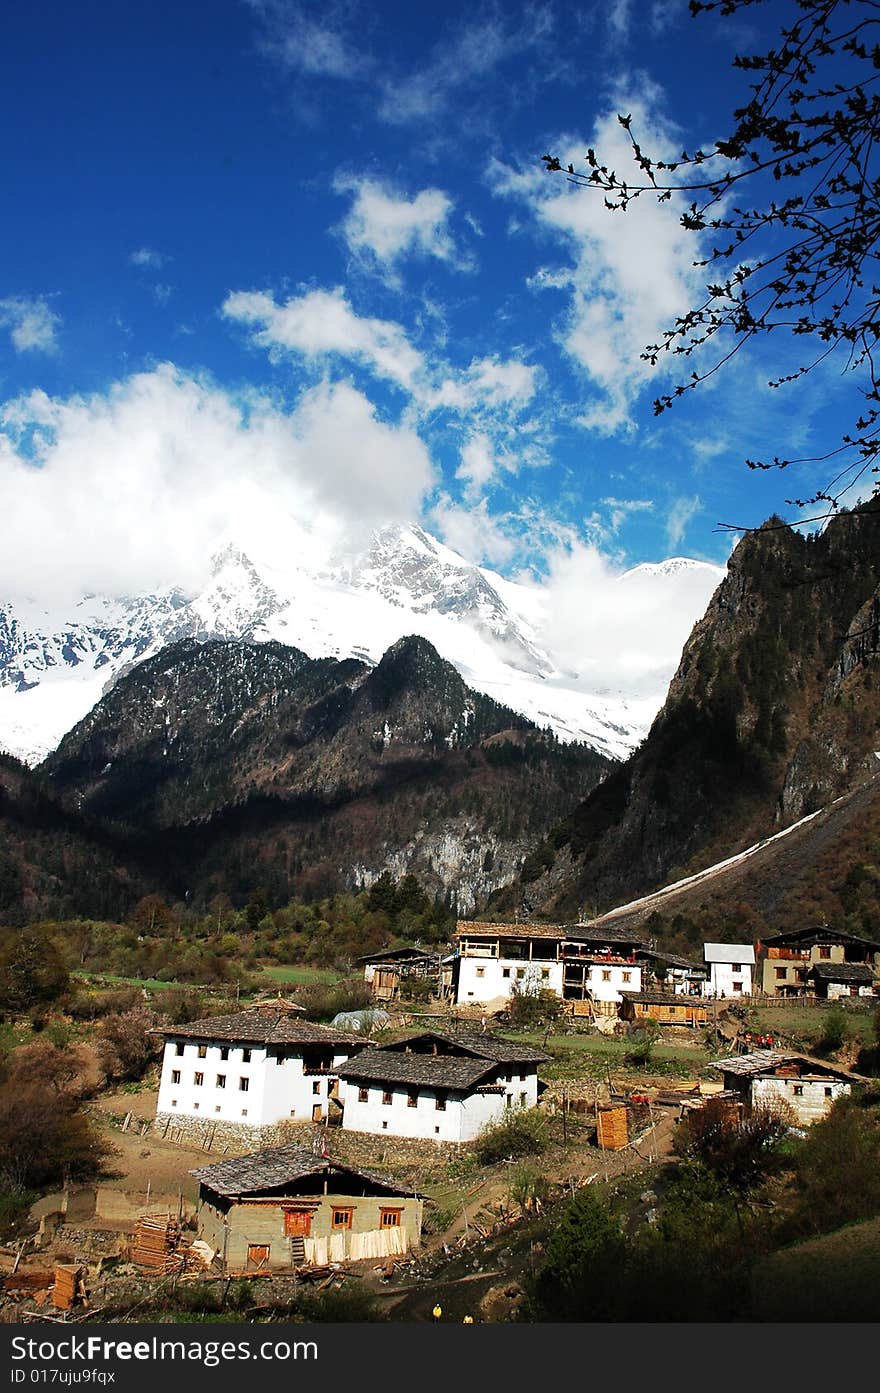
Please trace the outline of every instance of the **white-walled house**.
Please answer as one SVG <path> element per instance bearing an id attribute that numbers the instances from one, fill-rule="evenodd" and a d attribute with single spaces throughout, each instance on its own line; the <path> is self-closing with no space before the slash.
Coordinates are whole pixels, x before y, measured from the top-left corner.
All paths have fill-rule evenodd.
<path id="1" fill-rule="evenodd" d="M 614 1018 L 624 991 L 641 991 L 643 965 L 638 956 L 648 945 L 637 933 L 611 925 L 593 924 L 545 925 L 533 923 L 505 924 L 460 921 L 455 935 L 457 947 L 456 1003 L 504 1007 L 516 990 L 530 994 L 549 989 L 563 1000 L 574 1015 L 606 1014 Z"/>
<path id="2" fill-rule="evenodd" d="M 531 924 L 495 924 L 463 921 L 458 924 L 455 937 L 457 950 L 455 998 L 457 1004 L 504 1006 L 516 989 L 531 993 L 546 989 L 562 996 L 563 968 L 558 948 L 566 932 L 564 926 Z"/>
<path id="3" fill-rule="evenodd" d="M 164 1030 L 165 1042 L 155 1125 L 200 1140 L 219 1131 L 234 1140 L 257 1141 L 270 1129 L 290 1120 L 326 1121 L 331 1098 L 338 1093 L 338 1067 L 365 1047 L 365 1041 L 354 1034 L 295 1019 L 290 1011 L 274 1004 L 253 1007 L 234 1015 L 211 1017 Z"/>
<path id="4" fill-rule="evenodd" d="M 704 943 L 704 958 L 709 974 L 703 985 L 703 994 L 710 997 L 730 998 L 752 994 L 752 976 L 755 963 L 755 950 L 753 945 Z"/>
<path id="5" fill-rule="evenodd" d="M 824 1118 L 837 1098 L 850 1094 L 853 1085 L 862 1082 L 857 1075 L 821 1060 L 793 1052 L 774 1049 L 765 1049 L 712 1062 L 711 1067 L 722 1072 L 724 1089 L 738 1094 L 747 1109 L 769 1108 L 785 1102 L 801 1125 L 809 1125 Z"/>
<path id="6" fill-rule="evenodd" d="M 873 998 L 880 992 L 880 975 L 866 963 L 840 962 L 816 962 L 806 975 L 807 983 L 812 985 L 817 995 L 830 1000 L 848 999 L 852 997 Z"/>
<path id="7" fill-rule="evenodd" d="M 343 1105 L 343 1129 L 356 1132 L 457 1143 L 473 1140 L 487 1124 L 500 1120 L 510 1108 L 533 1108 L 538 1098 L 537 1066 L 549 1057 L 527 1046 L 512 1043 L 485 1032 L 457 1032 L 453 1035 L 428 1032 L 388 1046 L 368 1048 L 339 1069 L 340 1095 Z"/>

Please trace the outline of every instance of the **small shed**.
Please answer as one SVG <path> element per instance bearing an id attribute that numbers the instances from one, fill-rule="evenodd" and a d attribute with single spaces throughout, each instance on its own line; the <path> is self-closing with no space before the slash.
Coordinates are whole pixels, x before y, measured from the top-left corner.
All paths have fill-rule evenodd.
<path id="1" fill-rule="evenodd" d="M 814 983 L 816 995 L 831 1000 L 852 997 L 870 997 L 874 995 L 880 980 L 869 965 L 850 962 L 837 962 L 830 961 L 815 963 L 807 973 L 807 981 Z"/>
<path id="2" fill-rule="evenodd" d="M 420 1246 L 423 1196 L 383 1174 L 353 1168 L 292 1143 L 227 1160 L 190 1172 L 199 1182 L 198 1237 L 215 1251 L 224 1271 L 243 1271 L 288 1269 L 304 1265 L 400 1255 Z"/>
<path id="3" fill-rule="evenodd" d="M 663 1025 L 695 1026 L 708 1024 L 711 1006 L 707 999 L 652 990 L 640 992 L 622 992 L 623 999 L 619 1008 L 619 1015 L 622 1020 L 638 1022 L 652 1019 Z"/>
<path id="4" fill-rule="evenodd" d="M 863 1082 L 858 1075 L 807 1055 L 776 1049 L 762 1049 L 713 1062 L 710 1067 L 722 1072 L 724 1088 L 737 1094 L 747 1108 L 755 1109 L 784 1103 L 788 1105 L 799 1123 L 809 1125 L 824 1118 L 837 1098 L 850 1094 L 853 1086 Z"/>

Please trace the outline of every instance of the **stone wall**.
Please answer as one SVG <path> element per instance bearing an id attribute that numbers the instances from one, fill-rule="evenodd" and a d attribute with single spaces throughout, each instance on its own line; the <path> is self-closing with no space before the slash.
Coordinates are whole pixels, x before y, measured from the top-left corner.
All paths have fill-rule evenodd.
<path id="1" fill-rule="evenodd" d="M 166 1140 L 192 1147 L 220 1153 L 244 1154 L 293 1140 L 288 1122 L 265 1127 L 250 1126 L 218 1120 L 208 1122 L 191 1116 L 166 1113 L 157 1113 L 152 1129 Z M 303 1130 L 308 1132 L 308 1140 L 303 1139 L 303 1144 L 308 1144 L 315 1129 L 304 1124 Z"/>

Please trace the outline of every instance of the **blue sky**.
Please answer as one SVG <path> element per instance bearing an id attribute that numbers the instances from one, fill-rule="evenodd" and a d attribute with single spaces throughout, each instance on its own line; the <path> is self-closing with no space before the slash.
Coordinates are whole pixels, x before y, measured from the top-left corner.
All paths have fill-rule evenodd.
<path id="1" fill-rule="evenodd" d="M 43 579 L 123 589 L 180 578 L 184 564 L 247 517 L 252 532 L 295 516 L 328 545 L 390 518 L 419 521 L 469 558 L 504 571 L 580 576 L 680 554 L 724 562 L 732 541 L 716 524 L 754 525 L 823 478 L 751 474 L 745 455 L 811 451 L 855 392 L 827 371 L 789 395 L 767 391 L 766 380 L 786 359 L 753 354 L 657 420 L 651 402 L 671 380 L 649 370 L 638 353 L 699 290 L 695 247 L 670 208 L 644 204 L 623 217 L 541 167 L 545 150 L 579 161 L 587 146 L 625 158 L 617 111 L 632 112 L 644 146 L 662 153 L 721 136 L 744 81 L 729 68 L 732 49 L 773 33 L 789 6 L 773 0 L 741 20 L 689 19 L 686 0 L 605 0 L 600 4 L 300 3 L 296 0 L 154 0 L 149 6 L 49 3 L 6 13 L 0 87 L 5 205 L 0 231 L 0 475 L 10 533 L 0 585 L 37 592 Z"/>

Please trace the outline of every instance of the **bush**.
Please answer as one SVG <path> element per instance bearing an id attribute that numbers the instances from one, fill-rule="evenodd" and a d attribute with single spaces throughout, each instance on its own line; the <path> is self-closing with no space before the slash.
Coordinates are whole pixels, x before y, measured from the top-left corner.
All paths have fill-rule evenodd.
<path id="1" fill-rule="evenodd" d="M 702 1107 L 693 1111 L 680 1123 L 673 1142 L 675 1154 L 699 1161 L 718 1178 L 734 1190 L 744 1191 L 763 1181 L 780 1161 L 779 1148 L 795 1119 L 790 1109 L 783 1102 L 772 1108 L 760 1108 L 742 1117 L 737 1108 L 720 1099 L 710 1098 Z"/>
<path id="2" fill-rule="evenodd" d="M 815 1047 L 818 1054 L 829 1055 L 839 1050 L 843 1044 L 847 1034 L 847 1023 L 845 1013 L 839 1005 L 830 1008 L 823 1018 L 822 1032 L 817 1041 Z"/>
<path id="3" fill-rule="evenodd" d="M 369 985 L 361 978 L 355 978 L 340 981 L 332 985 L 315 984 L 300 988 L 298 995 L 299 1003 L 306 1008 L 305 1019 L 312 1021 L 328 1021 L 341 1012 L 358 1010 L 373 1004 L 372 992 Z"/>
<path id="4" fill-rule="evenodd" d="M 61 1050 L 42 1043 L 17 1049 L 4 1059 L 0 1076 L 0 1189 L 8 1196 L 23 1190 L 71 1180 L 90 1180 L 100 1173 L 104 1159 L 113 1149 L 100 1137 L 87 1117 L 79 1111 L 81 1095 L 77 1082 L 82 1062 L 78 1054 L 70 1048 Z"/>
<path id="5" fill-rule="evenodd" d="M 624 1057 L 626 1062 L 637 1067 L 647 1066 L 651 1060 L 654 1052 L 659 1026 L 652 1020 L 647 1020 L 642 1028 L 630 1036 L 631 1044 Z"/>
<path id="6" fill-rule="evenodd" d="M 78 990 L 68 1008 L 69 1013 L 75 1020 L 93 1020 L 108 1016 L 112 1013 L 124 1012 L 143 1003 L 142 989 L 127 986 L 116 989 L 96 991 Z"/>
<path id="7" fill-rule="evenodd" d="M 109 1081 L 133 1081 L 142 1078 L 150 1064 L 162 1055 L 162 1042 L 160 1036 L 150 1033 L 159 1024 L 159 1018 L 145 1007 L 141 1006 L 123 1013 L 115 1013 L 102 1022 L 97 1050 L 101 1065 Z"/>
<path id="8" fill-rule="evenodd" d="M 0 945 L 0 1008 L 14 1012 L 25 1012 L 58 1000 L 69 990 L 69 975 L 56 942 L 46 931 L 35 925 L 16 932 L 7 932 Z"/>
<path id="9" fill-rule="evenodd" d="M 522 1027 L 540 1025 L 560 1019 L 564 1013 L 563 1003 L 558 994 L 545 988 L 538 990 L 523 990 L 518 983 L 514 982 L 511 994 L 508 1015 L 511 1024 Z"/>
<path id="10" fill-rule="evenodd" d="M 578 1192 L 566 1202 L 557 1216 L 545 1249 L 545 1258 L 537 1273 L 527 1283 L 528 1315 L 538 1321 L 604 1321 L 620 1318 L 625 1300 L 627 1246 L 619 1221 L 603 1199 L 587 1189 Z"/>
<path id="11" fill-rule="evenodd" d="M 549 1142 L 546 1118 L 534 1109 L 517 1109 L 495 1123 L 486 1125 L 474 1142 L 474 1154 L 481 1165 L 490 1165 L 507 1158 L 539 1154 L 545 1150 Z"/>

